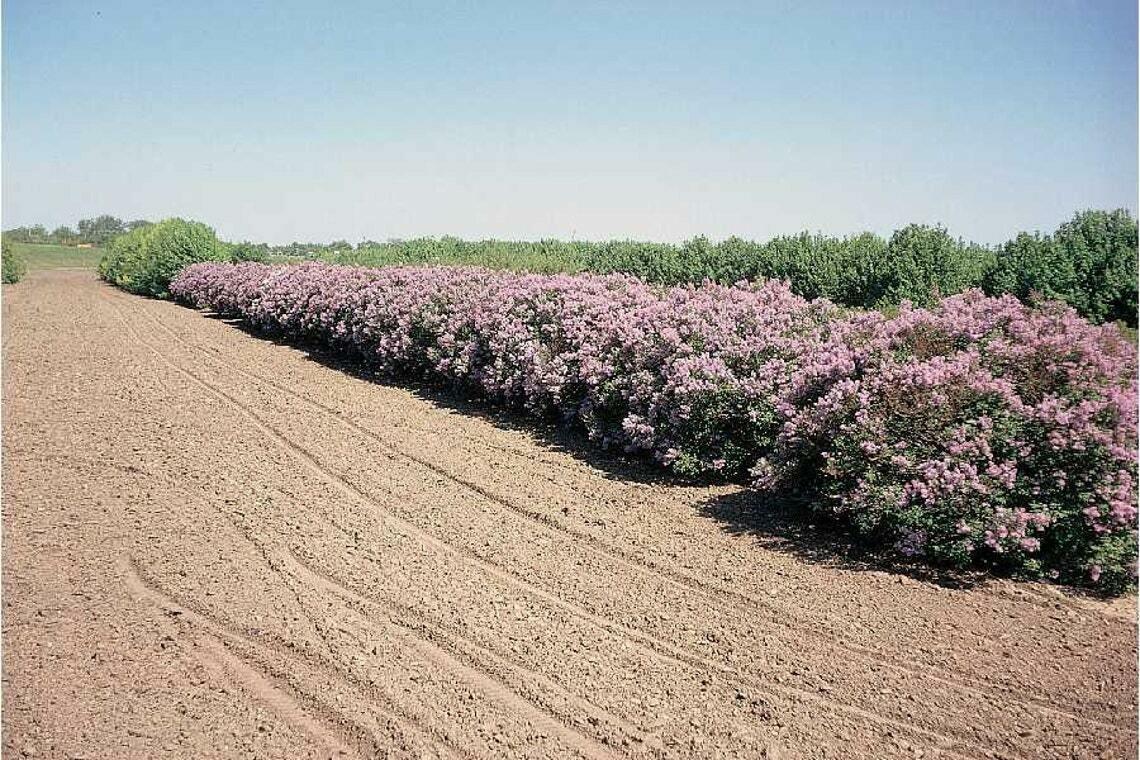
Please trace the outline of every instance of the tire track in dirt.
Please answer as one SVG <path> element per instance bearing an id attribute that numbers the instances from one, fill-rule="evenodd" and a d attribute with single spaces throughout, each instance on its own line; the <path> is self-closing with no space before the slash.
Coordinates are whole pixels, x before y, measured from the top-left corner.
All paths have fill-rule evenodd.
<path id="1" fill-rule="evenodd" d="M 256 699 L 269 707 L 288 722 L 317 739 L 327 747 L 333 750 L 332 756 L 366 757 L 358 751 L 354 752 L 341 742 L 334 731 L 327 729 L 321 722 L 310 717 L 295 700 L 238 657 L 230 652 L 218 641 L 211 637 L 200 637 L 195 641 L 200 651 L 194 651 L 194 656 L 206 665 L 224 671 L 233 680 L 240 684 Z"/>
<path id="2" fill-rule="evenodd" d="M 255 663 L 298 700 L 309 704 L 311 710 L 331 724 L 347 721 L 353 724 L 358 744 L 363 747 L 362 758 L 381 755 L 388 750 L 373 737 L 367 737 L 368 731 L 342 712 L 321 703 L 318 698 L 289 685 L 293 672 L 298 669 L 305 676 L 318 675 L 328 681 L 334 681 L 355 699 L 395 723 L 404 734 L 418 738 L 423 745 L 432 747 L 449 757 L 476 758 L 481 756 L 472 754 L 464 738 L 424 721 L 370 683 L 364 682 L 341 669 L 339 663 L 268 631 L 258 629 L 244 630 L 232 624 L 218 621 L 206 610 L 192 602 L 176 599 L 146 574 L 135 561 L 125 558 L 128 577 L 132 575 L 149 595 L 150 601 L 161 609 L 173 610 L 178 619 L 186 618 L 221 642 L 227 643 L 234 649 L 243 649 L 247 658 Z"/>
<path id="3" fill-rule="evenodd" d="M 235 643 L 255 652 L 263 647 L 241 633 L 213 620 L 201 612 L 176 602 L 145 576 L 130 558 L 120 557 L 117 568 L 128 591 L 138 601 L 147 603 L 191 625 L 212 640 L 206 647 L 211 656 L 256 698 L 263 702 L 288 722 L 338 754 L 366 758 L 373 757 L 382 751 L 381 745 L 363 735 L 364 731 L 358 726 L 353 730 L 335 726 L 342 718 L 318 705 L 312 699 L 293 692 L 284 679 L 268 677 L 224 647 L 223 642 Z M 390 718 L 403 722 L 396 715 L 389 714 Z M 314 718 L 310 713 L 320 715 L 322 719 Z M 281 657 L 283 652 L 275 651 L 276 656 Z M 310 703 L 303 706 L 302 698 Z M 448 753 L 454 757 L 462 756 Z"/>
<path id="4" fill-rule="evenodd" d="M 595 738 L 581 732 L 564 717 L 531 699 L 527 700 L 485 666 L 462 653 L 463 648 L 479 650 L 493 661 L 502 659 L 473 643 L 456 636 L 467 647 L 453 646 L 451 654 L 441 649 L 436 639 L 449 637 L 440 633 L 440 628 L 430 626 L 422 616 L 390 599 L 365 600 L 307 565 L 286 548 L 275 555 L 222 510 L 215 507 L 249 545 L 253 547 L 271 570 L 290 590 L 300 609 L 306 614 L 329 654 L 335 660 L 334 647 L 311 615 L 301 596 L 280 568 L 286 565 L 312 589 L 334 589 L 342 599 L 377 606 L 384 610 L 383 619 L 388 625 L 397 626 L 416 639 L 412 644 L 430 662 L 457 675 L 493 699 L 527 718 L 536 726 L 545 729 L 587 758 L 613 758 L 613 749 Z M 585 700 L 572 695 L 539 673 L 516 663 L 509 669 L 520 670 L 547 688 L 559 693 L 578 708 L 578 712 L 589 715 L 600 714 L 627 734 L 630 741 L 639 741 L 640 732 L 626 721 Z"/>
<path id="5" fill-rule="evenodd" d="M 416 639 L 414 646 L 426 659 L 440 667 L 455 672 L 488 696 L 510 708 L 536 726 L 557 736 L 585 757 L 598 758 L 616 758 L 615 750 L 571 726 L 566 719 L 525 697 L 497 676 L 480 667 L 469 663 L 422 632 L 424 626 L 400 619 L 400 614 L 388 600 L 367 599 L 352 592 L 327 576 L 317 573 L 291 555 L 286 562 L 313 587 L 334 596 L 365 607 L 380 607 L 390 623 L 403 629 Z M 614 722 L 637 731 L 624 720 L 608 714 L 596 706 L 589 705 L 588 712 L 605 714 Z M 540 674 L 527 669 L 527 676 L 542 681 L 547 680 Z M 585 701 L 574 697 L 580 705 Z"/>
<path id="6" fill-rule="evenodd" d="M 623 637 L 655 656 L 675 664 L 735 677 L 761 691 L 789 699 L 809 701 L 823 708 L 918 737 L 950 756 L 967 757 L 950 747 L 957 747 L 976 756 L 1024 758 L 1020 753 L 1001 752 L 915 725 L 856 706 L 846 704 L 798 687 L 762 682 L 698 654 L 682 651 L 673 645 L 600 616 L 574 603 L 569 602 L 554 594 L 473 553 L 450 544 L 397 515 L 341 477 L 327 470 L 307 451 L 275 430 L 246 405 L 192 372 L 177 364 L 139 334 L 122 315 L 110 299 L 106 299 L 131 336 L 154 353 L 163 363 L 233 408 L 248 419 L 268 437 L 290 452 L 309 470 L 346 496 L 371 505 L 385 514 L 392 522 L 439 551 L 457 556 L 503 582 L 520 587 L 549 603 L 602 629 Z M 348 536 L 352 534 L 341 526 L 336 527 Z"/>
<path id="7" fill-rule="evenodd" d="M 386 597 L 382 599 L 375 595 L 363 595 L 352 590 L 330 573 L 319 569 L 287 548 L 282 551 L 280 561 L 298 575 L 307 578 L 310 586 L 318 588 L 362 607 L 380 607 L 393 623 L 415 633 L 422 638 L 448 650 L 453 657 L 465 661 L 502 685 L 507 687 L 506 679 L 513 675 L 537 681 L 547 690 L 556 694 L 578 713 L 595 717 L 599 716 L 619 734 L 631 742 L 645 744 L 653 750 L 664 750 L 660 742 L 645 739 L 644 732 L 624 718 L 572 693 L 545 675 L 525 665 L 512 660 L 467 638 L 458 631 L 437 620 L 432 620 L 410 608 Z M 552 707 L 544 706 L 545 710 L 558 720 L 565 723 L 567 718 L 559 716 Z M 511 686 L 517 695 L 520 689 Z M 534 704 L 534 697 L 527 699 Z"/>
<path id="8" fill-rule="evenodd" d="M 692 591 L 723 603 L 720 608 L 731 614 L 731 604 L 742 602 L 765 613 L 765 620 L 798 636 L 827 642 L 829 646 L 889 669 L 919 678 L 926 678 L 945 686 L 985 698 L 1020 704 L 1028 709 L 1058 716 L 1067 720 L 1087 723 L 1114 731 L 1133 726 L 1103 721 L 1091 716 L 1078 714 L 1079 706 L 1047 698 L 1042 695 L 1017 696 L 983 681 L 959 672 L 953 672 L 896 656 L 888 655 L 838 641 L 835 637 L 817 632 L 804 623 L 797 625 L 778 618 L 785 612 L 755 596 L 708 584 L 695 577 L 658 564 L 638 559 L 588 534 L 562 525 L 545 515 L 535 513 L 490 490 L 430 461 L 395 447 L 374 432 L 345 417 L 336 410 L 312 399 L 302 396 L 283 384 L 227 363 L 226 369 L 255 382 L 269 386 L 330 417 L 353 431 L 374 441 L 386 452 L 412 462 L 473 492 L 541 528 L 563 534 L 632 571 L 652 574 L 677 588 Z M 220 358 L 184 339 L 164 322 L 144 308 L 145 316 L 185 348 L 219 362 Z"/>
<path id="9" fill-rule="evenodd" d="M 308 608 L 295 589 L 286 581 L 284 576 L 262 544 L 254 539 L 230 514 L 216 505 L 211 503 L 211 507 L 226 521 L 237 534 L 241 536 L 245 543 L 250 546 L 260 555 L 266 566 L 275 576 L 281 579 L 292 595 L 298 609 L 306 618 L 313 630 L 320 640 L 329 656 L 332 657 L 334 649 L 327 637 L 313 618 Z"/>

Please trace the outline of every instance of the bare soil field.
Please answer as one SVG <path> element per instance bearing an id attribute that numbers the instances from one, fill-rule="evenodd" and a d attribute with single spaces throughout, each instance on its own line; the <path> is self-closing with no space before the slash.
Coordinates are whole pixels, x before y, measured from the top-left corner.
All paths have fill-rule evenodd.
<path id="1" fill-rule="evenodd" d="M 38 271 L 3 294 L 3 755 L 11 758 L 252 757 L 414 757 L 1123 758 L 1137 755 L 1135 597 L 1103 602 L 1043 585 L 995 581 L 964 589 L 855 565 L 812 545 L 812 527 L 751 518 L 764 504 L 739 486 L 697 487 L 657 481 L 641 468 L 578 455 L 541 436 L 411 391 L 368 381 L 174 304 L 131 297 L 100 283 L 90 271 Z"/>

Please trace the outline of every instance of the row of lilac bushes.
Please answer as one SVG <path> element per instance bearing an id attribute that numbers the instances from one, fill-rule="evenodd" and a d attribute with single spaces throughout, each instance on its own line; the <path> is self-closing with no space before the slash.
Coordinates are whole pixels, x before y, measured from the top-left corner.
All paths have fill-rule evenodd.
<path id="1" fill-rule="evenodd" d="M 519 274 L 458 267 L 357 268 L 310 263 L 293 266 L 203 263 L 186 267 L 170 286 L 178 301 L 244 320 L 261 329 L 355 354 L 387 373 L 449 383 L 476 391 L 495 402 L 579 424 L 598 445 L 649 455 L 679 475 L 748 479 L 755 487 L 790 494 L 851 526 L 861 536 L 905 555 L 957 566 L 981 565 L 1117 590 L 1133 585 L 1136 573 L 1137 350 L 1116 326 L 1093 326 L 1059 303 L 1031 309 L 1011 297 L 989 298 L 974 290 L 944 300 L 931 310 L 903 306 L 896 316 L 844 310 L 824 300 L 806 301 L 778 281 L 662 288 L 628 276 Z"/>

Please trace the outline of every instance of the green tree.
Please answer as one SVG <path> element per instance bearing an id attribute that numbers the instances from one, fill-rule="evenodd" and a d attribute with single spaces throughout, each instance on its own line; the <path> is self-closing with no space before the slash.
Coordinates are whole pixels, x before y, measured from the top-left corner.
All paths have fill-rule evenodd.
<path id="1" fill-rule="evenodd" d="M 20 255 L 14 251 L 9 240 L 5 238 L 0 243 L 0 281 L 6 284 L 12 284 L 20 281 L 26 272 L 26 263 Z"/>
<path id="2" fill-rule="evenodd" d="M 1111 211 L 1086 211 L 1076 214 L 1072 220 L 1062 225 L 1054 235 L 1054 240 L 1066 260 L 1072 263 L 1075 277 L 1075 287 L 1069 302 L 1080 312 L 1096 322 L 1123 320 L 1134 326 L 1137 320 L 1137 222 L 1126 209 Z"/>
<path id="3" fill-rule="evenodd" d="M 74 245 L 80 236 L 73 230 L 67 226 L 63 225 L 56 228 L 50 235 L 51 242 L 61 245 Z"/>
<path id="4" fill-rule="evenodd" d="M 49 236 L 47 231 L 43 225 L 37 225 L 33 226 L 26 226 L 14 228 L 4 232 L 4 237 L 11 242 L 32 243 L 40 243 L 47 242 Z"/>
<path id="5" fill-rule="evenodd" d="M 935 226 L 912 224 L 894 232 L 888 244 L 881 280 L 881 292 L 876 300 L 881 305 L 898 303 L 905 299 L 927 307 L 940 298 L 980 285 L 986 273 L 992 266 L 993 253 L 979 246 L 968 245 L 951 237 L 946 229 L 940 225 Z"/>
<path id="6" fill-rule="evenodd" d="M 227 245 L 228 251 L 228 258 L 232 261 L 237 262 L 248 261 L 263 262 L 268 260 L 269 256 L 269 247 L 266 243 L 256 244 L 249 242 L 241 242 Z"/>
<path id="7" fill-rule="evenodd" d="M 217 238 L 212 228 L 202 223 L 173 218 L 120 235 L 112 240 L 100 262 L 99 271 L 103 278 L 129 291 L 154 297 L 165 297 L 168 293 L 169 282 L 182 268 L 191 263 L 210 260 L 221 261 L 228 259 L 228 250 Z"/>
<path id="8" fill-rule="evenodd" d="M 112 216 L 104 214 L 92 219 L 81 219 L 77 224 L 80 241 L 102 246 L 115 237 L 126 231 L 122 220 Z"/>
<path id="9" fill-rule="evenodd" d="M 1010 293 L 1023 300 L 1042 298 L 1063 300 L 1094 322 L 1121 320 L 1132 326 L 1137 325 L 1137 222 L 1126 209 L 1114 211 L 1086 211 L 1078 213 L 1051 236 L 1022 233 L 1000 247 L 995 265 L 984 280 L 985 291 L 992 295 Z"/>

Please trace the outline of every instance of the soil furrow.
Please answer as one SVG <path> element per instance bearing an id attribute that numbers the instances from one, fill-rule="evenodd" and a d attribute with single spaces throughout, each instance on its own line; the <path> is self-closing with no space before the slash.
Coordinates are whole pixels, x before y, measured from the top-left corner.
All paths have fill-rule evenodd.
<path id="1" fill-rule="evenodd" d="M 342 717 L 321 706 L 310 696 L 307 709 L 292 692 L 287 679 L 280 677 L 270 678 L 224 648 L 223 643 L 235 644 L 252 651 L 262 648 L 245 635 L 173 600 L 147 578 L 129 558 L 121 558 L 117 565 L 126 586 L 135 599 L 148 602 L 168 614 L 186 621 L 213 639 L 206 647 L 209 654 L 222 662 L 239 680 L 249 686 L 254 696 L 266 702 L 289 721 L 315 737 L 336 753 L 352 755 L 363 758 L 377 755 L 382 745 L 362 736 L 363 730 L 356 726 L 354 731 L 336 725 Z M 322 715 L 323 720 L 314 719 L 308 711 Z M 274 656 L 281 657 L 284 653 L 277 651 Z"/>
<path id="2" fill-rule="evenodd" d="M 515 690 L 528 690 L 524 683 L 529 680 L 537 681 L 543 691 L 555 694 L 570 709 L 559 712 L 548 706 L 542 707 L 563 723 L 571 722 L 566 716 L 570 711 L 590 723 L 586 715 L 595 718 L 593 724 L 602 723 L 602 727 L 617 732 L 630 742 L 643 743 L 654 749 L 661 749 L 659 743 L 646 740 L 637 726 L 622 717 L 608 711 L 568 691 L 545 675 L 523 664 L 507 660 L 502 654 L 484 647 L 466 638 L 458 631 L 450 630 L 438 621 L 430 620 L 413 609 L 391 599 L 357 594 L 331 575 L 318 569 L 289 551 L 284 551 L 280 560 L 295 572 L 307 578 L 309 583 L 363 607 L 380 607 L 397 624 L 427 640 L 445 647 L 454 656 L 468 662 L 506 687 L 508 679 L 523 684 Z M 527 698 L 536 705 L 545 698 L 540 695 Z"/>

